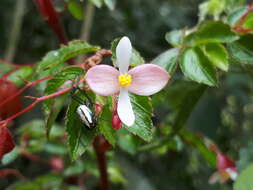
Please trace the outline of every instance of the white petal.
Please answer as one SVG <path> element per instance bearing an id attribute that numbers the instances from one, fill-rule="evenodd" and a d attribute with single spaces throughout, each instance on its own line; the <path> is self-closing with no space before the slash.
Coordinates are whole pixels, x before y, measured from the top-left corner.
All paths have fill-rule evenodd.
<path id="1" fill-rule="evenodd" d="M 232 180 L 235 181 L 238 175 L 237 171 L 235 169 L 231 168 L 227 168 L 226 171 L 229 175 Z"/>
<path id="2" fill-rule="evenodd" d="M 128 37 L 123 37 L 119 42 L 116 48 L 116 53 L 117 65 L 119 66 L 119 70 L 121 74 L 127 73 L 130 62 L 131 57 L 132 53 L 132 48 L 131 43 Z"/>
<path id="3" fill-rule="evenodd" d="M 119 117 L 122 122 L 123 123 L 128 126 L 132 126 L 134 124 L 135 118 L 132 107 L 130 100 L 130 98 L 128 94 L 128 90 L 125 88 L 121 88 L 119 97 L 117 110 Z"/>

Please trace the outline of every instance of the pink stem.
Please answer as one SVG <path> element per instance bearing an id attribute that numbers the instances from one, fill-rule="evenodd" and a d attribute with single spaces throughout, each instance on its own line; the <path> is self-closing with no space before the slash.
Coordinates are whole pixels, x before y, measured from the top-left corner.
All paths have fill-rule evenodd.
<path id="1" fill-rule="evenodd" d="M 16 92 L 16 93 L 11 96 L 10 96 L 2 102 L 0 103 L 0 107 L 1 107 L 18 96 L 24 91 L 28 88 L 42 82 L 46 80 L 48 80 L 52 78 L 52 76 L 49 76 L 45 77 L 41 79 L 35 81 L 29 82 L 23 87 Z"/>

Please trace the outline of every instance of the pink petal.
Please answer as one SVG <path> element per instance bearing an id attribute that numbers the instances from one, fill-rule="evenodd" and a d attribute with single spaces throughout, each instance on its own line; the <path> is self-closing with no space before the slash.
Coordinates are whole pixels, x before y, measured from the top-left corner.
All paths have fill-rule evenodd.
<path id="1" fill-rule="evenodd" d="M 163 88 L 164 88 L 170 78 L 170 76 L 164 69 L 159 66 L 152 64 L 143 64 L 131 69 L 128 73 L 133 76 L 132 77 L 132 84 L 128 87 L 128 90 L 136 94 L 143 96 L 148 96 L 156 93 L 162 89 Z"/>
<path id="2" fill-rule="evenodd" d="M 86 81 L 89 86 L 93 92 L 94 91 L 97 94 L 104 96 L 107 96 L 115 94 L 119 92 L 120 88 L 118 83 L 118 79 L 119 71 L 113 67 L 112 66 L 104 65 L 99 65 L 91 68 L 90 68 L 86 74 Z"/>
<path id="3" fill-rule="evenodd" d="M 121 74 L 123 74 L 127 73 L 130 62 L 131 57 L 132 53 L 132 46 L 130 41 L 128 37 L 127 38 L 126 36 L 121 38 L 116 48 L 116 52 L 117 64 L 119 68 Z"/>

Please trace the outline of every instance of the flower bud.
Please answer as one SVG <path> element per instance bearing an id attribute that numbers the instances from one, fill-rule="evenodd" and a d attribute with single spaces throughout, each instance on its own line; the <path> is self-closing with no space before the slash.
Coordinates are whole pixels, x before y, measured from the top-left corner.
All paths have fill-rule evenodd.
<path id="1" fill-rule="evenodd" d="M 116 111 L 114 114 L 113 112 L 112 119 L 112 127 L 114 130 L 118 130 L 122 128 L 122 123 Z"/>
<path id="2" fill-rule="evenodd" d="M 97 102 L 95 105 L 95 111 L 96 115 L 99 115 L 101 113 L 103 106 L 103 105 Z"/>
<path id="3" fill-rule="evenodd" d="M 235 166 L 235 162 L 226 155 L 220 152 L 217 152 L 217 161 L 216 166 L 217 164 L 217 169 L 222 171 L 227 169 L 228 168 L 234 168 Z"/>

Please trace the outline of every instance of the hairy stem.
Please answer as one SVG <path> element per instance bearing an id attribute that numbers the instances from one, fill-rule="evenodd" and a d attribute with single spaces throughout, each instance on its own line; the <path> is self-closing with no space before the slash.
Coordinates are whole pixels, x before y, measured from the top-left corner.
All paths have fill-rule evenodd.
<path id="1" fill-rule="evenodd" d="M 7 47 L 7 49 L 4 56 L 7 61 L 12 61 L 14 58 L 16 50 L 17 44 L 19 40 L 20 33 L 23 19 L 25 10 L 26 0 L 20 0 L 16 1 L 16 4 L 14 12 L 15 13 L 13 17 L 13 21 L 10 33 L 9 40 Z"/>

